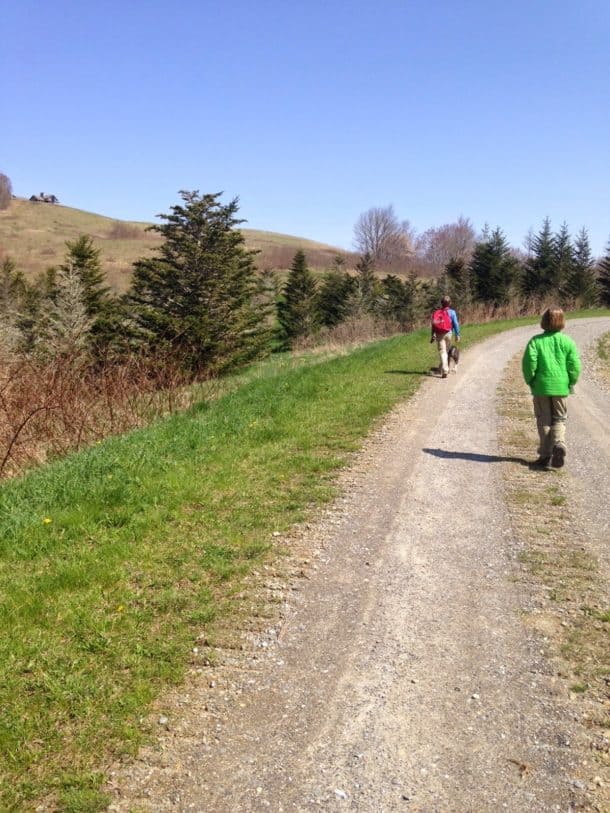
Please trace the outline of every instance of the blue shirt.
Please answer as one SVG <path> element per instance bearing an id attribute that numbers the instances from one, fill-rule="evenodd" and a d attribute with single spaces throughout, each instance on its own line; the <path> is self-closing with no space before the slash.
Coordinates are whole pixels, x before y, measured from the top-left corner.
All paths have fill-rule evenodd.
<path id="1" fill-rule="evenodd" d="M 448 311 L 451 318 L 452 326 L 453 331 L 456 337 L 460 337 L 460 329 L 457 315 L 455 310 L 449 308 Z"/>

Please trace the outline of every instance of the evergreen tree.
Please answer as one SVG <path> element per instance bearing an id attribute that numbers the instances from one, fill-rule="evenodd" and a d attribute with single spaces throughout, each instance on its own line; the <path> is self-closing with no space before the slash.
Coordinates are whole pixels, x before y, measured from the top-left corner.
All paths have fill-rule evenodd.
<path id="1" fill-rule="evenodd" d="M 606 251 L 606 253 L 600 262 L 598 268 L 599 272 L 598 281 L 599 298 L 601 303 L 604 307 L 610 307 L 610 243 L 609 241 Z"/>
<path id="2" fill-rule="evenodd" d="M 325 274 L 318 292 L 318 313 L 320 323 L 327 327 L 332 327 L 344 321 L 353 311 L 353 304 L 352 297 L 356 289 L 356 281 L 350 275 L 343 271 L 336 269 L 330 271 Z"/>
<path id="3" fill-rule="evenodd" d="M 574 268 L 574 251 L 567 225 L 564 221 L 559 231 L 555 236 L 555 251 L 554 284 L 555 288 L 559 293 L 559 299 L 563 302 L 566 297 L 566 288 L 568 281 L 572 276 Z"/>
<path id="4" fill-rule="evenodd" d="M 553 235 L 549 218 L 545 218 L 540 232 L 531 238 L 530 249 L 531 253 L 525 263 L 522 281 L 522 290 L 524 295 L 529 298 L 543 298 L 551 294 L 557 295 L 557 254 L 556 239 Z"/>
<path id="5" fill-rule="evenodd" d="M 597 284 L 593 258 L 586 229 L 582 228 L 575 239 L 571 267 L 564 284 L 564 297 L 567 301 L 576 303 L 583 307 L 593 307 L 597 302 L 599 293 Z"/>
<path id="6" fill-rule="evenodd" d="M 449 294 L 456 306 L 463 308 L 470 304 L 472 297 L 470 269 L 463 258 L 451 258 L 445 267 L 445 272 Z"/>
<path id="7" fill-rule="evenodd" d="M 429 327 L 432 312 L 439 307 L 440 301 L 443 294 L 440 279 L 426 279 L 421 281 L 412 289 L 414 292 L 414 312 L 416 321 L 423 321 Z M 410 276 L 410 281 L 414 278 Z"/>
<path id="8" fill-rule="evenodd" d="M 284 349 L 290 349 L 298 338 L 305 338 L 316 332 L 319 326 L 317 289 L 316 280 L 307 265 L 306 256 L 302 250 L 298 250 L 294 256 L 288 278 L 284 287 L 282 296 L 278 303 L 278 320 L 280 325 L 282 345 Z"/>
<path id="9" fill-rule="evenodd" d="M 236 228 L 242 221 L 236 218 L 238 203 L 236 198 L 224 206 L 219 201 L 221 193 L 200 195 L 198 191 L 180 191 L 183 204 L 171 207 L 171 213 L 160 215 L 164 223 L 149 228 L 165 237 L 156 257 L 141 259 L 135 263 L 132 285 L 125 302 L 132 309 L 136 338 L 149 348 L 171 348 L 180 355 L 185 365 L 195 372 L 219 372 L 244 364 L 268 352 L 270 337 L 266 307 L 261 307 L 260 299 L 262 287 L 256 273 L 254 261 L 255 252 L 246 249 L 243 234 Z"/>
<path id="10" fill-rule="evenodd" d="M 476 244 L 471 261 L 469 271 L 477 300 L 487 303 L 506 304 L 513 294 L 520 272 L 520 266 L 518 260 L 513 256 L 502 230 L 498 227 L 489 233 L 488 239 Z"/>
<path id="11" fill-rule="evenodd" d="M 0 267 L 0 350 L 11 353 L 16 351 L 20 346 L 22 339 L 20 327 L 20 320 L 23 309 L 27 286 L 23 274 L 15 270 L 15 265 L 12 259 L 6 258 Z"/>
<path id="12" fill-rule="evenodd" d="M 74 241 L 66 241 L 67 253 L 63 264 L 59 266 L 59 275 L 63 275 L 62 280 L 62 297 L 65 297 L 65 289 L 66 281 L 76 276 L 80 282 L 86 314 L 89 324 L 87 335 L 87 341 L 91 349 L 98 353 L 106 352 L 110 349 L 117 349 L 124 343 L 123 328 L 127 318 L 117 300 L 112 296 L 101 267 L 100 249 L 95 246 L 92 238 L 87 235 L 81 235 Z M 72 281 L 68 287 L 75 287 Z"/>
<path id="13" fill-rule="evenodd" d="M 377 280 L 374 273 L 374 262 L 370 253 L 367 252 L 360 257 L 356 265 L 356 278 L 358 295 L 362 304 L 362 310 L 365 312 L 373 312 L 378 294 L 378 287 Z"/>
<path id="14" fill-rule="evenodd" d="M 92 238 L 87 235 L 81 235 L 74 241 L 67 241 L 66 245 L 68 249 L 64 263 L 59 266 L 59 271 L 68 276 L 75 274 L 80 281 L 82 288 L 86 310 L 89 317 L 94 318 L 102 312 L 110 297 L 110 289 L 106 284 L 100 261 L 100 249 L 96 248 Z"/>
<path id="15" fill-rule="evenodd" d="M 47 299 L 38 328 L 39 333 L 37 351 L 55 356 L 60 355 L 72 355 L 84 351 L 88 344 L 88 337 L 94 320 L 88 315 L 87 293 L 77 266 L 64 265 L 60 269 L 55 280 L 54 298 Z"/>
<path id="16" fill-rule="evenodd" d="M 368 316 L 374 316 L 378 312 L 382 297 L 380 282 L 374 275 L 374 263 L 370 253 L 365 253 L 357 262 L 354 276 L 350 278 L 350 287 L 345 305 L 345 316 L 358 319 Z"/>
<path id="17" fill-rule="evenodd" d="M 403 283 L 396 275 L 388 275 L 381 280 L 383 297 L 380 309 L 382 317 L 389 319 L 398 323 L 403 331 L 412 328 L 415 317 L 415 304 L 411 285 Z"/>

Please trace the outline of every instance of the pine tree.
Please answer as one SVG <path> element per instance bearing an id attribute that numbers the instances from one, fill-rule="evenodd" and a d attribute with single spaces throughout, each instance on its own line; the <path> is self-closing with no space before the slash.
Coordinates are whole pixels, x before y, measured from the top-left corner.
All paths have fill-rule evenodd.
<path id="1" fill-rule="evenodd" d="M 16 271 L 14 261 L 7 257 L 0 268 L 0 351 L 12 353 L 18 349 L 22 341 L 22 335 L 20 327 L 20 320 L 23 309 L 27 285 L 22 273 Z"/>
<path id="2" fill-rule="evenodd" d="M 447 280 L 449 294 L 456 305 L 463 308 L 470 304 L 472 297 L 471 280 L 469 267 L 463 258 L 451 258 L 445 267 L 445 273 Z"/>
<path id="3" fill-rule="evenodd" d="M 333 269 L 325 274 L 318 292 L 317 305 L 320 323 L 327 327 L 332 327 L 344 321 L 348 316 L 352 315 L 354 304 L 352 297 L 357 287 L 355 279 L 345 272 L 338 269 Z"/>
<path id="4" fill-rule="evenodd" d="M 606 251 L 606 253 L 599 263 L 598 269 L 599 273 L 598 280 L 599 297 L 601 304 L 605 307 L 610 307 L 610 243 L 609 241 Z"/>
<path id="5" fill-rule="evenodd" d="M 282 347 L 289 350 L 298 338 L 305 338 L 315 333 L 319 326 L 317 292 L 316 280 L 307 266 L 306 256 L 302 250 L 298 250 L 294 256 L 288 278 L 284 287 L 282 297 L 278 303 L 278 319 L 280 326 Z"/>
<path id="6" fill-rule="evenodd" d="M 524 295 L 529 298 L 538 298 L 542 299 L 552 294 L 557 295 L 557 278 L 557 256 L 556 239 L 552 232 L 549 218 L 545 218 L 540 232 L 532 237 L 530 243 L 531 256 L 525 262 L 522 284 L 522 290 Z"/>
<path id="7" fill-rule="evenodd" d="M 415 304 L 412 287 L 409 283 L 405 284 L 396 275 L 388 275 L 381 280 L 383 299 L 380 308 L 382 317 L 397 322 L 402 330 L 410 330 L 413 326 L 415 315 Z"/>
<path id="8" fill-rule="evenodd" d="M 590 246 L 588 234 L 584 227 L 575 238 L 571 267 L 564 284 L 564 297 L 567 301 L 575 303 L 583 307 L 594 307 L 597 303 L 599 294 L 594 265 L 594 261 Z"/>
<path id="9" fill-rule="evenodd" d="M 506 304 L 514 292 L 520 273 L 520 266 L 518 261 L 513 255 L 500 227 L 490 232 L 487 241 L 476 243 L 469 269 L 476 300 L 487 303 Z"/>
<path id="10" fill-rule="evenodd" d="M 165 238 L 156 256 L 135 262 L 132 284 L 125 301 L 133 313 L 135 339 L 149 348 L 170 348 L 179 355 L 186 367 L 197 372 L 221 372 L 244 364 L 269 352 L 270 346 L 270 329 L 268 323 L 268 306 L 261 307 L 262 285 L 256 273 L 254 261 L 255 252 L 246 249 L 243 235 L 236 226 L 243 221 L 237 219 L 238 203 L 237 198 L 224 205 L 219 202 L 221 193 L 200 195 L 198 191 L 180 191 L 183 204 L 173 206 L 170 213 L 160 215 L 164 223 L 150 227 Z"/>
<path id="11" fill-rule="evenodd" d="M 563 222 L 559 232 L 555 236 L 555 249 L 554 278 L 552 283 L 554 287 L 559 293 L 559 299 L 564 303 L 566 296 L 566 288 L 568 281 L 572 276 L 574 268 L 574 250 L 568 228 L 567 223 Z"/>
<path id="12" fill-rule="evenodd" d="M 64 281 L 75 275 L 79 280 L 89 326 L 87 332 L 87 342 L 96 353 L 106 352 L 111 348 L 116 349 L 123 341 L 122 329 L 125 318 L 116 299 L 112 295 L 101 266 L 100 249 L 95 246 L 92 238 L 87 235 L 81 235 L 74 241 L 66 241 L 67 253 L 63 264 L 59 266 L 59 274 L 64 276 Z"/>
<path id="13" fill-rule="evenodd" d="M 355 268 L 355 275 L 350 278 L 349 290 L 345 306 L 345 315 L 356 320 L 368 316 L 374 316 L 378 311 L 382 296 L 380 283 L 374 274 L 374 261 L 369 253 L 365 253 L 358 261 Z"/>
<path id="14" fill-rule="evenodd" d="M 369 312 L 373 312 L 376 297 L 377 281 L 374 272 L 374 262 L 370 253 L 367 252 L 359 258 L 355 269 L 356 273 L 357 287 L 364 311 Z"/>
<path id="15" fill-rule="evenodd" d="M 105 281 L 105 277 L 101 267 L 100 254 L 100 249 L 96 248 L 92 238 L 87 235 L 81 235 L 74 241 L 67 241 L 66 245 L 68 250 L 63 264 L 59 266 L 60 271 L 69 276 L 73 273 L 79 278 L 82 288 L 85 305 L 88 316 L 94 318 L 102 312 L 110 296 L 110 290 Z"/>
<path id="16" fill-rule="evenodd" d="M 72 355 L 82 352 L 88 346 L 88 337 L 94 320 L 88 315 L 87 292 L 77 267 L 67 265 L 60 268 L 55 281 L 54 297 L 47 300 L 41 323 L 39 327 L 40 337 L 37 347 L 38 351 L 55 356 L 60 355 Z"/>

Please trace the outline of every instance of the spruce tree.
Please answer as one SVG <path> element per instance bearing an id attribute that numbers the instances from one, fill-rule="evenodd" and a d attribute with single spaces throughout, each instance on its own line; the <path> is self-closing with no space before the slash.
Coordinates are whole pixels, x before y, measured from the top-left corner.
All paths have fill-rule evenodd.
<path id="1" fill-rule="evenodd" d="M 451 258 L 445 267 L 445 272 L 449 293 L 456 306 L 463 308 L 470 304 L 472 298 L 471 279 L 469 267 L 463 258 Z"/>
<path id="2" fill-rule="evenodd" d="M 306 256 L 302 250 L 298 250 L 294 256 L 286 283 L 283 290 L 283 294 L 277 306 L 281 345 L 285 349 L 290 349 L 298 338 L 305 338 L 315 333 L 319 327 L 318 305 L 316 280 L 307 265 Z"/>
<path id="3" fill-rule="evenodd" d="M 374 272 L 374 262 L 370 253 L 367 252 L 359 258 L 355 268 L 358 294 L 362 303 L 362 309 L 366 312 L 372 312 L 374 309 L 377 291 L 377 281 Z"/>
<path id="4" fill-rule="evenodd" d="M 133 314 L 136 339 L 146 347 L 168 349 L 178 354 L 185 366 L 194 372 L 217 373 L 242 365 L 269 352 L 270 338 L 267 307 L 261 307 L 262 285 L 257 275 L 254 260 L 255 252 L 246 249 L 243 235 L 237 227 L 242 221 L 237 218 L 238 202 L 236 198 L 224 206 L 219 200 L 221 193 L 200 195 L 198 191 L 180 191 L 183 204 L 173 206 L 170 213 L 159 215 L 166 222 L 149 227 L 165 238 L 156 256 L 135 262 L 131 289 L 125 299 Z"/>
<path id="5" fill-rule="evenodd" d="M 509 246 L 501 229 L 498 227 L 489 233 L 488 239 L 476 244 L 469 268 L 476 299 L 482 302 L 500 305 L 506 304 L 514 293 L 515 287 L 520 275 L 520 266 L 518 261 L 512 254 Z"/>
<path id="6" fill-rule="evenodd" d="M 66 241 L 67 253 L 63 264 L 59 266 L 58 276 L 63 275 L 63 283 L 75 275 L 80 282 L 86 314 L 89 324 L 87 335 L 87 344 L 97 354 L 104 354 L 111 350 L 118 350 L 124 343 L 123 328 L 127 318 L 117 299 L 113 297 L 101 266 L 100 249 L 96 247 L 92 238 L 87 235 L 81 235 L 74 241 Z M 65 289 L 61 296 L 65 297 Z M 69 287 L 74 287 L 71 282 Z"/>
<path id="7" fill-rule="evenodd" d="M 380 309 L 382 317 L 397 322 L 402 330 L 410 330 L 413 326 L 415 315 L 415 303 L 411 285 L 403 283 L 396 275 L 388 275 L 381 280 L 383 297 Z"/>
<path id="8" fill-rule="evenodd" d="M 530 245 L 531 254 L 525 262 L 522 280 L 522 292 L 526 297 L 542 299 L 552 294 L 557 295 L 556 281 L 557 257 L 556 239 L 552 232 L 549 218 L 545 218 L 540 232 L 532 237 Z"/>
<path id="9" fill-rule="evenodd" d="M 37 345 L 37 350 L 47 355 L 58 356 L 71 356 L 82 353 L 89 344 L 89 335 L 94 320 L 88 315 L 87 292 L 77 268 L 69 265 L 60 268 L 55 280 L 54 297 L 46 301 L 39 328 L 39 339 Z"/>
<path id="10" fill-rule="evenodd" d="M 582 228 L 575 239 L 571 268 L 564 283 L 564 298 L 568 301 L 584 307 L 592 307 L 596 305 L 599 295 L 592 252 L 590 246 L 588 234 L 585 228 Z"/>
<path id="11" fill-rule="evenodd" d="M 567 225 L 564 221 L 559 231 L 555 236 L 555 257 L 553 286 L 559 293 L 559 297 L 560 301 L 565 302 L 566 298 L 566 288 L 568 281 L 572 276 L 574 268 L 574 251 Z"/>
<path id="12" fill-rule="evenodd" d="M 605 307 L 610 307 L 610 243 L 609 241 L 606 251 L 606 253 L 599 263 L 598 270 L 599 271 L 598 282 L 599 297 L 601 304 Z"/>
<path id="13" fill-rule="evenodd" d="M 22 335 L 20 327 L 20 321 L 24 306 L 27 286 L 23 273 L 16 271 L 14 261 L 7 257 L 0 267 L 0 351 L 12 353 L 19 349 L 22 342 Z"/>
<path id="14" fill-rule="evenodd" d="M 356 289 L 356 280 L 344 271 L 333 269 L 325 274 L 318 292 L 317 303 L 319 320 L 321 324 L 327 327 L 332 327 L 344 321 L 353 312 L 353 304 L 352 297 Z"/>
<path id="15" fill-rule="evenodd" d="M 60 272 L 69 275 L 75 274 L 81 283 L 86 310 L 89 317 L 94 318 L 102 312 L 110 297 L 110 290 L 106 283 L 104 274 L 101 267 L 100 249 L 95 247 L 93 240 L 89 235 L 81 235 L 74 241 L 67 241 L 66 245 L 68 250 L 64 262 L 59 268 Z"/>

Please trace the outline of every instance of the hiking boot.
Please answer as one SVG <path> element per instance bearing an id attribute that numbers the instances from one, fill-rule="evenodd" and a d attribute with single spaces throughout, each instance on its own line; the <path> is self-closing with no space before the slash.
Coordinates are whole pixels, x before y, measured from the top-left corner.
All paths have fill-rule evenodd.
<path id="1" fill-rule="evenodd" d="M 530 464 L 530 469 L 536 469 L 545 470 L 550 468 L 551 456 L 540 456 L 537 460 Z"/>
<path id="2" fill-rule="evenodd" d="M 447 378 L 448 374 L 447 372 L 442 372 L 441 378 L 442 377 L 443 379 Z"/>
<path id="3" fill-rule="evenodd" d="M 553 449 L 552 453 L 551 464 L 554 468 L 559 468 L 563 467 L 565 461 L 566 451 L 566 447 L 562 444 L 556 444 Z"/>

